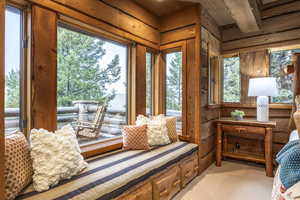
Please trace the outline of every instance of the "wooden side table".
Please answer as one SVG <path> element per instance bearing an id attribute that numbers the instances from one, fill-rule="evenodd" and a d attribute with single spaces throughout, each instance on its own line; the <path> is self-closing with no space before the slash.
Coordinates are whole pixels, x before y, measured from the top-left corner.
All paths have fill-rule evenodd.
<path id="1" fill-rule="evenodd" d="M 223 158 L 227 157 L 231 158 L 244 160 L 256 162 L 260 163 L 264 163 L 266 167 L 266 175 L 273 178 L 273 169 L 272 146 L 272 128 L 276 127 L 276 122 L 268 121 L 270 122 L 259 122 L 255 120 L 250 120 L 244 119 L 246 120 L 236 121 L 231 119 L 227 119 L 223 118 L 225 119 L 220 119 L 215 121 L 217 125 L 217 143 L 216 162 L 216 166 L 221 166 L 222 157 Z M 260 136 L 264 141 L 264 155 L 262 156 L 254 155 L 250 153 L 231 152 L 227 151 L 227 135 L 230 135 L 243 138 L 254 139 L 258 139 Z"/>

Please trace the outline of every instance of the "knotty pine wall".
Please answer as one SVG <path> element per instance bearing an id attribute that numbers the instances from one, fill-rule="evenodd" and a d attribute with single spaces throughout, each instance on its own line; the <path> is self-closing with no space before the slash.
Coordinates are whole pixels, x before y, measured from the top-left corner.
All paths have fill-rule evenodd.
<path id="1" fill-rule="evenodd" d="M 210 18 L 208 14 L 204 12 L 204 13 L 206 17 L 202 17 L 201 40 L 201 136 L 200 140 L 201 145 L 200 156 L 200 165 L 201 171 L 205 170 L 208 167 L 215 161 L 216 137 L 216 129 L 214 124 L 214 120 L 220 118 L 220 109 L 219 105 L 210 105 L 209 98 L 209 80 L 210 82 L 209 73 L 209 63 L 211 58 L 216 56 L 220 56 L 220 41 L 213 35 L 218 35 L 218 27 L 214 21 Z"/>

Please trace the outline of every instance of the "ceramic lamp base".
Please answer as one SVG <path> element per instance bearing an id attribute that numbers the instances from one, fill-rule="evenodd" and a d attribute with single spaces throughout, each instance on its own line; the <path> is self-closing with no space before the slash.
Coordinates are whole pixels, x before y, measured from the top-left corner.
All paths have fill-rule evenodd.
<path id="1" fill-rule="evenodd" d="M 257 99 L 257 121 L 265 122 L 269 121 L 269 98 L 266 96 L 258 96 Z"/>

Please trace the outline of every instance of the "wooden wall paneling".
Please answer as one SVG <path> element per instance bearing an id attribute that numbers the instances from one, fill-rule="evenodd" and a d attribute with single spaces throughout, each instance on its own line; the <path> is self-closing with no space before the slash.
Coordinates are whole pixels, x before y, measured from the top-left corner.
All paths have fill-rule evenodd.
<path id="1" fill-rule="evenodd" d="M 129 15 L 130 15 L 141 21 L 146 24 L 153 27 L 153 28 L 158 29 L 160 28 L 160 23 L 159 18 L 148 11 L 131 0 L 104 0 L 102 1 L 116 8 L 121 10 Z"/>
<path id="2" fill-rule="evenodd" d="M 195 121 L 194 120 L 195 126 L 195 128 L 193 136 L 194 136 L 194 141 L 196 144 L 200 144 L 201 132 L 201 126 L 200 128 L 201 122 L 201 116 L 202 112 L 201 107 L 201 12 L 198 12 L 202 10 L 201 6 L 197 6 L 196 10 L 197 14 L 196 25 L 195 49 L 195 67 L 194 65 L 195 71 L 195 83 L 194 81 L 195 87 L 194 93 L 195 103 L 195 111 L 194 115 Z"/>
<path id="3" fill-rule="evenodd" d="M 138 36 L 146 39 L 154 43 L 159 44 L 159 32 L 155 29 L 148 25 L 127 14 L 100 1 L 90 0 L 80 1 L 82 0 L 52 0 L 59 3 L 65 6 L 81 12 L 85 14 L 110 24 L 121 29 Z"/>
<path id="4" fill-rule="evenodd" d="M 56 115 L 57 107 L 57 36 L 57 17 L 56 13 L 47 9 L 34 5 L 32 8 L 32 103 L 32 128 L 43 128 L 52 131 L 57 129 L 57 119 Z"/>
<path id="5" fill-rule="evenodd" d="M 55 11 L 62 15 L 68 16 L 80 21 L 80 22 L 85 23 L 91 26 L 93 26 L 108 32 L 109 33 L 117 35 L 117 36 L 132 40 L 138 43 L 145 45 L 154 49 L 159 49 L 159 32 L 158 34 L 157 43 L 149 41 L 145 38 L 142 36 L 138 36 L 136 35 L 121 29 L 120 28 L 107 23 L 92 16 L 88 16 L 87 14 L 82 14 L 84 13 L 74 10 L 76 9 L 70 8 L 68 7 L 53 1 L 45 0 L 28 0 L 29 2 L 40 5 L 47 8 Z"/>
<path id="6" fill-rule="evenodd" d="M 261 12 L 261 16 L 263 19 L 272 17 L 277 16 L 288 13 L 300 11 L 300 2 L 298 1 L 294 1 L 289 3 L 281 5 L 280 5 L 273 7 L 272 7 L 265 9 Z"/>
<path id="7" fill-rule="evenodd" d="M 218 39 L 221 40 L 221 38 L 222 38 L 220 29 L 217 23 L 214 19 L 214 18 L 210 16 L 208 12 L 204 9 L 202 7 L 201 12 L 201 26 L 205 27 L 210 33 Z"/>
<path id="8" fill-rule="evenodd" d="M 188 56 L 193 56 L 193 52 L 192 51 L 190 52 L 188 48 L 188 41 L 184 41 L 182 47 L 181 46 L 182 58 L 182 100 L 182 135 L 185 136 L 192 136 L 188 134 L 187 133 L 187 123 L 189 123 L 188 121 L 187 110 L 189 105 L 187 101 L 188 90 L 187 90 L 189 85 L 187 83 L 188 78 L 187 77 L 187 70 L 189 67 L 190 62 L 193 62 L 193 58 L 192 58 Z"/>
<path id="9" fill-rule="evenodd" d="M 187 56 L 186 77 L 186 119 L 188 119 L 186 122 L 186 129 L 187 135 L 193 135 L 195 131 L 195 125 L 196 127 L 194 114 L 195 110 L 195 104 L 196 104 L 194 95 L 195 93 L 195 85 L 196 87 L 195 80 L 196 76 L 195 71 L 195 39 L 193 39 L 187 41 Z"/>
<path id="10" fill-rule="evenodd" d="M 216 134 L 214 134 L 210 136 L 209 137 L 202 140 L 201 141 L 201 146 L 200 157 L 203 158 L 209 154 L 209 153 L 214 151 L 216 146 Z"/>
<path id="11" fill-rule="evenodd" d="M 258 51 L 246 53 L 241 53 L 240 56 L 240 63 L 241 83 L 241 101 L 239 101 L 243 104 L 252 104 L 256 102 L 256 101 L 255 97 L 248 97 L 248 93 L 249 79 L 251 78 L 268 76 L 269 72 L 269 55 L 267 50 L 261 50 L 263 51 Z"/>
<path id="12" fill-rule="evenodd" d="M 202 158 L 199 157 L 199 172 L 201 173 L 207 169 L 214 161 L 215 163 L 215 156 L 216 158 L 215 154 L 216 152 L 217 151 L 213 150 L 204 157 Z"/>
<path id="13" fill-rule="evenodd" d="M 136 47 L 136 52 L 135 57 L 136 61 L 134 66 L 132 66 L 133 68 L 131 79 L 134 79 L 133 82 L 134 85 L 130 85 L 134 91 L 132 93 L 132 98 L 134 98 L 134 104 L 131 106 L 135 107 L 133 112 L 132 114 L 135 120 L 139 114 L 144 115 L 146 115 L 146 47 L 139 44 L 137 44 Z"/>
<path id="14" fill-rule="evenodd" d="M 176 29 L 176 30 L 165 32 L 161 34 L 161 43 L 162 45 L 167 44 L 172 42 L 176 42 L 178 41 L 190 39 L 195 37 L 195 25 L 191 25 L 180 29 Z"/>
<path id="15" fill-rule="evenodd" d="M 0 3 L 0 33 L 0 148 L 0 199 L 5 199 L 5 181 L 4 177 L 5 167 L 5 126 L 4 122 L 5 112 L 4 108 L 5 98 L 5 46 L 5 10 L 6 2 L 5 0 L 1 0 Z"/>
<path id="16" fill-rule="evenodd" d="M 239 50 L 239 49 L 247 47 L 254 47 L 264 45 L 272 44 L 280 42 L 285 41 L 300 39 L 300 25 L 298 29 L 287 30 L 287 31 L 269 34 L 241 39 L 224 42 L 222 46 L 222 50 L 226 52 L 227 51 Z"/>
<path id="17" fill-rule="evenodd" d="M 222 28 L 222 38 L 223 42 L 241 39 L 243 38 L 247 38 L 261 35 L 272 34 L 272 33 L 281 32 L 298 28 L 300 27 L 300 22 L 299 20 L 295 20 L 293 19 L 298 19 L 300 16 L 300 12 L 295 12 L 297 13 L 293 13 L 282 15 L 275 17 L 269 18 L 262 20 L 261 30 L 257 32 L 249 33 L 242 33 L 237 26 L 233 25 L 226 26 Z"/>
<path id="18" fill-rule="evenodd" d="M 199 7 L 197 6 L 191 6 L 173 14 L 166 16 L 162 17 L 161 22 L 160 32 L 165 32 L 183 27 L 194 24 L 197 22 L 199 16 L 198 15 L 200 11 Z"/>

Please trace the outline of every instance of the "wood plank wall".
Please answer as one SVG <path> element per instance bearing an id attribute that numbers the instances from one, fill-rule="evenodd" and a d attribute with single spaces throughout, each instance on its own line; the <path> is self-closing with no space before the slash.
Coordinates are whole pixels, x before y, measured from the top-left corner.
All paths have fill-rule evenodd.
<path id="1" fill-rule="evenodd" d="M 161 42 L 160 40 L 161 45 L 163 45 L 195 38 L 196 32 L 196 27 L 197 19 L 199 19 L 198 13 L 200 12 L 200 8 L 197 6 L 192 6 L 180 11 L 164 17 L 161 20 L 161 25 L 160 29 L 161 35 Z"/>
<path id="2" fill-rule="evenodd" d="M 32 124 L 31 128 L 42 128 L 53 131 L 57 129 L 57 120 L 56 116 L 57 104 L 56 102 L 57 98 L 57 50 L 57 17 L 56 13 L 50 10 L 34 5 L 32 8 L 32 67 L 32 106 Z"/>
<path id="3" fill-rule="evenodd" d="M 272 7 L 268 7 L 262 10 L 262 17 L 263 17 L 260 31 L 252 33 L 242 33 L 237 26 L 233 25 L 226 26 L 222 27 L 222 53 L 226 54 L 238 52 L 256 50 L 261 49 L 265 49 L 271 47 L 277 47 L 291 45 L 296 44 L 300 44 L 300 20 L 296 20 L 300 18 L 300 5 L 299 1 L 289 1 L 285 4 L 276 5 Z"/>
<path id="4" fill-rule="evenodd" d="M 182 48 L 184 60 L 185 80 L 184 88 L 186 88 L 184 101 L 183 104 L 185 108 L 183 114 L 183 118 L 186 122 L 184 127 L 186 139 L 198 144 L 201 143 L 199 139 L 201 134 L 200 131 L 200 115 L 201 111 L 200 106 L 201 102 L 200 97 L 196 95 L 200 89 L 200 45 L 199 41 L 201 36 L 199 31 L 200 25 L 200 6 L 193 6 L 164 17 L 161 20 L 161 50 L 164 51 L 179 46 Z M 160 67 L 165 67 L 165 62 L 162 54 L 161 56 L 161 63 Z M 164 81 L 163 76 L 160 80 Z M 165 113 L 164 110 L 159 112 Z M 165 102 L 162 98 L 161 102 Z"/>
<path id="5" fill-rule="evenodd" d="M 0 3 L 0 33 L 0 148 L 0 199 L 5 199 L 5 181 L 4 177 L 5 165 L 5 141 L 4 120 L 4 113 L 5 93 L 4 95 L 5 89 L 5 81 L 4 83 L 5 77 L 5 70 L 4 72 L 5 66 L 5 36 L 5 7 L 6 3 L 5 0 L 1 0 Z"/>
<path id="6" fill-rule="evenodd" d="M 201 31 L 202 35 L 201 48 L 201 98 L 201 133 L 201 137 L 200 166 L 201 170 L 204 170 L 212 164 L 215 160 L 216 136 L 216 129 L 214 124 L 214 120 L 219 118 L 220 114 L 220 110 L 219 106 L 209 106 L 209 88 L 208 84 L 209 78 L 209 61 L 210 57 L 216 56 L 220 56 L 220 41 L 213 36 L 211 32 L 209 32 L 206 28 L 202 27 Z"/>

